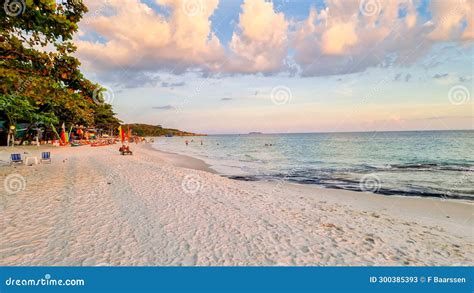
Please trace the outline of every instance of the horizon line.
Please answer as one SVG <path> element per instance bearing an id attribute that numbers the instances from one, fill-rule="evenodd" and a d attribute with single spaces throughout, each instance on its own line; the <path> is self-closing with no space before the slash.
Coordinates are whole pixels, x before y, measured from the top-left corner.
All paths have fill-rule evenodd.
<path id="1" fill-rule="evenodd" d="M 383 130 L 361 131 L 329 131 L 307 132 L 259 132 L 259 131 L 243 133 L 214 133 L 216 134 L 200 133 L 208 136 L 227 135 L 250 135 L 254 134 L 254 135 L 277 134 L 321 134 L 344 133 L 363 133 L 386 132 L 436 132 L 459 131 L 474 131 L 474 129 L 441 129 L 423 130 L 417 129 L 415 130 Z"/>

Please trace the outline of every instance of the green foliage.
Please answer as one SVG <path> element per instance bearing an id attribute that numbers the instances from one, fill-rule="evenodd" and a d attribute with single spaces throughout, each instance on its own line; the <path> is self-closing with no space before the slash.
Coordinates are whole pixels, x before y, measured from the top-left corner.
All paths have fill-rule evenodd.
<path id="1" fill-rule="evenodd" d="M 25 120 L 29 122 L 36 122 L 49 123 L 56 122 L 53 115 L 49 114 L 39 113 L 38 108 L 32 105 L 26 98 L 12 95 L 0 95 L 0 111 L 4 112 L 7 118 L 10 125 L 15 125 L 20 119 Z"/>
<path id="2" fill-rule="evenodd" d="M 79 124 L 89 126 L 100 125 L 99 128 L 114 128 L 120 123 L 110 105 L 101 103 L 100 99 L 94 99 L 94 93 L 101 92 L 101 87 L 85 78 L 79 69 L 80 61 L 71 55 L 77 50 L 71 40 L 78 28 L 77 24 L 87 10 L 81 0 L 34 0 L 16 1 L 19 6 L 9 6 L 10 10 L 5 8 L 5 0 L 0 0 L 0 101 L 1 105 L 0 119 L 6 119 L 9 123 L 18 122 L 36 122 L 49 121 L 57 125 L 63 122 L 67 124 Z M 16 2 L 11 0 L 7 3 Z"/>
<path id="3" fill-rule="evenodd" d="M 121 122 L 121 121 L 116 118 L 114 113 L 110 104 L 103 103 L 95 106 L 94 112 L 94 116 L 95 126 L 100 129 L 108 129 L 112 128 L 114 129 L 118 128 Z"/>
<path id="4" fill-rule="evenodd" d="M 144 124 L 126 124 L 121 127 L 126 130 L 128 127 L 132 129 L 133 133 L 134 134 L 140 136 L 148 136 L 152 137 L 168 135 L 179 136 L 194 136 L 199 134 L 197 134 L 183 131 L 175 129 L 165 128 L 164 128 L 159 125 L 156 126 Z"/>

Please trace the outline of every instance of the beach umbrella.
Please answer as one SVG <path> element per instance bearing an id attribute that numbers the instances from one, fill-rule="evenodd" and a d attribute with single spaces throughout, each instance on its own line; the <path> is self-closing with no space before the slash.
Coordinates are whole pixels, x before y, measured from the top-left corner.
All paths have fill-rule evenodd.
<path id="1" fill-rule="evenodd" d="M 119 126 L 118 128 L 119 132 L 119 136 L 121 139 L 122 143 L 124 142 L 125 138 L 125 134 L 123 130 L 122 131 L 122 126 Z"/>
<path id="2" fill-rule="evenodd" d="M 61 141 L 62 143 L 66 143 L 67 142 L 66 139 L 66 133 L 64 121 L 61 128 Z"/>

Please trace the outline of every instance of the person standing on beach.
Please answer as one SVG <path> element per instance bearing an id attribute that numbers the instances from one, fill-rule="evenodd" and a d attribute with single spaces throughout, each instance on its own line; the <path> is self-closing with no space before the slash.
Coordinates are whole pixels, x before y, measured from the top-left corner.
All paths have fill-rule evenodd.
<path id="1" fill-rule="evenodd" d="M 188 142 L 189 144 L 188 140 L 185 140 L 186 147 L 187 145 L 188 147 Z"/>

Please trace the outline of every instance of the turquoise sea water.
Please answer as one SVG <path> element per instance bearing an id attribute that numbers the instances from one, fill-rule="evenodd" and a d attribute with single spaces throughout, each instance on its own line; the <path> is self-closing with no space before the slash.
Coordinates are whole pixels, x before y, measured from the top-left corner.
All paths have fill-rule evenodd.
<path id="1" fill-rule="evenodd" d="M 161 150 L 188 155 L 202 159 L 223 175 L 234 179 L 245 180 L 284 180 L 297 183 L 319 185 L 324 187 L 373 192 L 388 195 L 392 194 L 426 196 L 474 200 L 474 131 L 414 131 L 408 132 L 325 133 L 283 134 L 219 135 L 203 137 L 188 137 L 156 138 L 154 147 Z M 187 139 L 190 145 L 184 144 Z"/>

